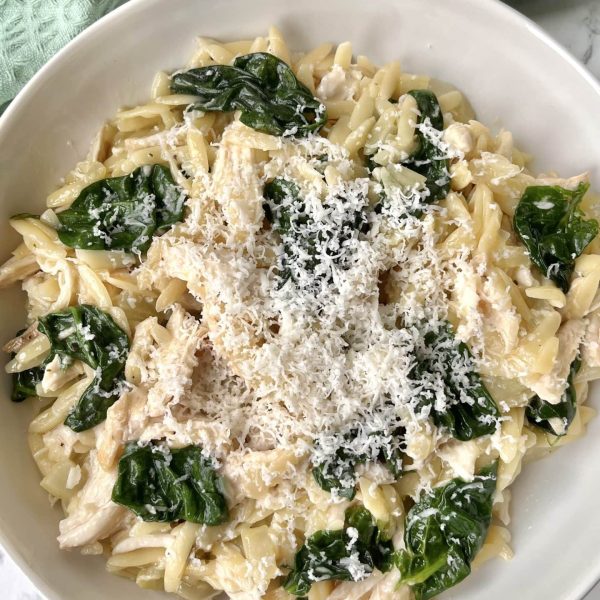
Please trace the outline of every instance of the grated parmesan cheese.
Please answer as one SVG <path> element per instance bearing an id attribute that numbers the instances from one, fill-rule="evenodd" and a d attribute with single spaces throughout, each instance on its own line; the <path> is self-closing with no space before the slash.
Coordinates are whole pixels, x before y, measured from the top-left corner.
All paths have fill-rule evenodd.
<path id="1" fill-rule="evenodd" d="M 186 414 L 217 422 L 228 435 L 220 445 L 213 440 L 208 446 L 221 457 L 234 445 L 239 453 L 289 448 L 312 449 L 314 464 L 327 459 L 340 445 L 353 454 L 376 458 L 384 448 L 391 452 L 395 431 L 401 426 L 417 463 L 423 463 L 442 438 L 428 426 L 428 410 L 418 406 L 419 390 L 435 398 L 435 410 L 445 411 L 444 364 L 416 388 L 409 376 L 414 366 L 414 351 L 421 344 L 423 323 L 433 330 L 448 319 L 448 298 L 456 271 L 467 271 L 466 255 L 443 258 L 438 251 L 435 216 L 441 208 L 425 204 L 426 192 L 415 187 L 400 201 L 387 203 L 381 211 L 366 210 L 372 192 L 370 179 L 358 176 L 345 150 L 320 137 L 283 140 L 267 162 L 258 162 L 247 138 L 234 123 L 226 130 L 216 156 L 217 180 L 204 182 L 190 202 L 190 215 L 184 224 L 154 242 L 159 258 L 143 266 L 149 279 L 167 276 L 182 279 L 203 307 L 202 323 L 206 326 L 212 350 L 203 354 L 201 376 L 179 396 L 176 421 Z M 307 216 L 296 229 L 281 238 L 273 228 L 264 230 L 261 191 L 265 181 L 280 177 L 298 184 L 302 206 L 293 198 L 284 199 L 284 208 Z M 460 156 L 424 121 L 423 130 L 445 154 Z M 292 278 L 280 286 L 282 248 L 292 260 Z M 366 229 L 349 231 L 347 223 L 362 210 L 369 216 Z M 342 178 L 328 186 L 322 175 L 328 165 L 337 169 Z M 166 414 L 163 422 L 184 441 L 183 428 Z M 382 302 L 381 277 L 385 274 L 387 302 Z M 425 214 L 419 218 L 410 214 L 415 204 Z M 315 239 L 310 256 L 307 252 L 306 239 Z M 181 382 L 169 377 L 169 386 L 177 389 Z M 434 443 L 418 441 L 425 433 Z M 233 170 L 226 166 L 239 154 Z M 340 443 L 340 433 L 353 432 Z M 466 373 L 470 365 L 454 365 Z M 150 404 L 156 392 L 149 390 Z"/>

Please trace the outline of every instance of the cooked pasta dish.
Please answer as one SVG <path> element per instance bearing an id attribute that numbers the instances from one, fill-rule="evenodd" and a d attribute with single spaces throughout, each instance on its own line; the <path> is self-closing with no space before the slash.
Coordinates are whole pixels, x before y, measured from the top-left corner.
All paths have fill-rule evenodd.
<path id="1" fill-rule="evenodd" d="M 40 215 L 17 214 L 9 222 L 23 240 L 0 269 L 0 285 L 20 284 L 27 295 L 27 321 L 4 346 L 13 383 L 12 400 L 34 408 L 27 439 L 45 491 L 65 512 L 57 530 L 60 548 L 105 557 L 108 570 L 146 587 L 201 600 L 223 595 L 236 600 L 307 598 L 311 600 L 427 600 L 454 586 L 492 556 L 510 559 L 510 487 L 524 464 L 580 437 L 595 412 L 584 404 L 590 380 L 600 377 L 600 200 L 589 192 L 588 175 L 535 174 L 509 131 L 494 132 L 478 121 L 463 93 L 446 83 L 404 71 L 397 61 L 379 67 L 344 43 L 321 45 L 304 54 L 290 51 L 276 27 L 266 37 L 227 43 L 201 38 L 187 67 L 155 76 L 148 104 L 121 110 L 101 128 L 87 156 L 50 195 Z"/>

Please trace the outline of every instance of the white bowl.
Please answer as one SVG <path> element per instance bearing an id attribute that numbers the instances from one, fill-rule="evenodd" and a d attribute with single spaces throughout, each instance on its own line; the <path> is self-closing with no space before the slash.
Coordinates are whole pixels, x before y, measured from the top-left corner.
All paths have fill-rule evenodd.
<path id="1" fill-rule="evenodd" d="M 294 49 L 307 49 L 319 42 L 351 40 L 355 50 L 382 62 L 399 58 L 406 69 L 452 82 L 466 92 L 482 122 L 513 131 L 519 146 L 536 156 L 538 169 L 554 169 L 568 176 L 589 169 L 596 188 L 600 190 L 600 88 L 584 69 L 534 25 L 501 3 L 490 0 L 305 0 L 297 2 L 270 0 L 133 0 L 81 34 L 36 75 L 0 119 L 0 255 L 5 259 L 18 240 L 6 221 L 11 214 L 24 211 L 41 212 L 46 194 L 56 187 L 61 176 L 85 155 L 89 142 L 101 123 L 121 106 L 146 100 L 154 72 L 182 67 L 192 51 L 196 34 L 228 40 L 264 34 L 270 23 L 281 27 Z M 480 599 L 573 600 L 581 598 L 600 576 L 600 512 L 597 507 L 600 490 L 600 421 L 595 420 L 586 437 L 544 461 L 527 466 L 514 488 L 512 532 L 516 558 L 511 562 L 492 561 L 448 593 L 443 598 Z M 59 513 L 49 508 L 46 494 L 38 486 L 39 476 L 29 454 L 25 435 L 33 401 L 19 406 L 8 401 L 9 379 L 4 377 L 0 434 L 0 541 L 40 590 L 51 600 L 147 599 L 165 597 L 105 573 L 103 560 L 59 551 L 55 540 Z M 0 340 L 9 339 L 24 321 L 23 299 L 16 290 L 0 294 Z M 598 405 L 598 393 L 590 401 Z"/>

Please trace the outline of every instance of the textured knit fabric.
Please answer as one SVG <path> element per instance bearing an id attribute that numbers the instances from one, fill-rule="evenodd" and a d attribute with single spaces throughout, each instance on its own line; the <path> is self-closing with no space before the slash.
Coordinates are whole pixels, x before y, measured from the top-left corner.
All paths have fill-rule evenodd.
<path id="1" fill-rule="evenodd" d="M 127 0 L 0 0 L 0 106 L 6 105 L 45 62 L 76 35 L 99 18 Z"/>

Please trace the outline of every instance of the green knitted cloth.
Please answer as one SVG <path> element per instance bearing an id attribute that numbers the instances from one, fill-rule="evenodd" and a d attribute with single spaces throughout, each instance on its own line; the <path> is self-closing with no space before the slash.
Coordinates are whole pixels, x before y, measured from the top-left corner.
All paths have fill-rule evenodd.
<path id="1" fill-rule="evenodd" d="M 0 111 L 10 101 L 45 62 L 80 32 L 95 21 L 127 0 L 0 0 Z"/>

